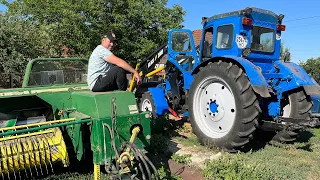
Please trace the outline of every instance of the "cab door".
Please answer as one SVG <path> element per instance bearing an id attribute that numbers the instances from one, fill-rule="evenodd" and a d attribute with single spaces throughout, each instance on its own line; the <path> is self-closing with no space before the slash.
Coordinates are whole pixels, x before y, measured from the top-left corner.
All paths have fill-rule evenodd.
<path id="1" fill-rule="evenodd" d="M 168 46 L 168 60 L 182 72 L 184 77 L 184 88 L 185 90 L 189 90 L 193 78 L 191 74 L 194 68 L 198 66 L 200 64 L 193 37 L 191 31 L 186 29 L 174 29 L 169 31 Z"/>

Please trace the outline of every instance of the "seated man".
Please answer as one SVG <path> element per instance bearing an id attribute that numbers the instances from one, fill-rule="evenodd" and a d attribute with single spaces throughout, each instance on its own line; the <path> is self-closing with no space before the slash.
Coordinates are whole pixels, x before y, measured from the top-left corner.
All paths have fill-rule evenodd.
<path id="1" fill-rule="evenodd" d="M 111 51 L 111 50 L 114 45 L 116 40 L 115 36 L 112 32 L 108 32 L 101 37 L 101 44 L 96 47 L 92 53 L 89 59 L 88 70 L 87 82 L 90 90 L 94 92 L 98 92 L 118 90 L 123 90 L 123 91 L 127 90 L 128 82 L 126 75 L 127 70 L 132 73 L 136 79 L 138 84 L 142 82 L 141 78 L 138 72 L 133 68 L 129 64 L 123 60 L 115 56 Z"/>

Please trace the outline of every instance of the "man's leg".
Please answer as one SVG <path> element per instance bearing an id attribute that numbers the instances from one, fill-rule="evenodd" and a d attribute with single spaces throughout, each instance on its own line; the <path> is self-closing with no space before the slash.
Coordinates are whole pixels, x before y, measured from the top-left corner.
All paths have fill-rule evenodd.
<path id="1" fill-rule="evenodd" d="M 126 71 L 123 69 L 117 66 L 113 66 L 107 73 L 106 76 L 102 77 L 99 77 L 94 87 L 93 86 L 93 91 L 96 92 L 106 91 L 121 90 L 126 91 L 128 85 L 128 81 L 126 77 Z"/>

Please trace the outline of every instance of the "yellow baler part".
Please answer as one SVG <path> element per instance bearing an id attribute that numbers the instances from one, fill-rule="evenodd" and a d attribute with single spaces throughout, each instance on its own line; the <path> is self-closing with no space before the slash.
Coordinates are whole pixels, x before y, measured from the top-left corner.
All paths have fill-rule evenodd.
<path id="1" fill-rule="evenodd" d="M 65 166 L 69 165 L 69 160 L 65 143 L 61 132 L 59 128 L 55 128 L 35 133 L 34 134 L 30 133 L 28 137 L 12 136 L 17 138 L 4 141 L 0 142 L 0 150 L 1 154 L 0 159 L 1 160 L 0 171 L 1 174 L 5 174 L 13 172 L 17 172 L 23 170 L 27 168 L 39 167 L 44 165 L 48 166 L 49 163 L 55 163 L 62 162 Z"/>
<path id="2" fill-rule="evenodd" d="M 136 126 L 138 127 L 133 128 L 131 138 L 130 137 L 130 141 L 132 144 L 139 133 L 140 131 L 140 127 Z"/>
<path id="3" fill-rule="evenodd" d="M 94 180 L 100 180 L 101 178 L 100 165 L 98 164 L 94 164 Z"/>

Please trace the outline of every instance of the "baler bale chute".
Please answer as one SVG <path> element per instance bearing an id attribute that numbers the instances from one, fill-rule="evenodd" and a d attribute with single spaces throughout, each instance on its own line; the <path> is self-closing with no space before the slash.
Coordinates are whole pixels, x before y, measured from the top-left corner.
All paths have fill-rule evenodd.
<path id="1" fill-rule="evenodd" d="M 133 178 L 141 176 L 147 179 L 156 176 L 156 170 L 150 160 L 143 154 L 144 148 L 149 145 L 151 136 L 150 131 L 150 113 L 139 113 L 135 96 L 130 92 L 118 91 L 94 93 L 88 90 L 86 82 L 86 74 L 88 61 L 84 59 L 69 59 L 49 58 L 47 59 L 35 59 L 28 63 L 22 88 L 2 90 L 0 92 L 0 116 L 1 120 L 0 129 L 0 176 L 4 179 L 18 178 L 22 179 L 54 173 L 54 167 L 58 164 L 67 167 L 74 159 L 81 161 L 88 152 L 92 152 L 92 162 L 94 166 L 94 179 L 100 179 L 100 166 L 112 176 L 121 177 L 125 176 Z"/>

